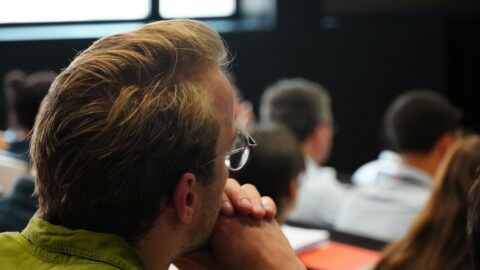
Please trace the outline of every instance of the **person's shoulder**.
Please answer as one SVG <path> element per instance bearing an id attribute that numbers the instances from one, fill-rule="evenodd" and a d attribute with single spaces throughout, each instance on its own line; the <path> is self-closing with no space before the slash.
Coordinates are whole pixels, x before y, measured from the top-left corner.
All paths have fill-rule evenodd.
<path id="1" fill-rule="evenodd" d="M 71 255 L 59 254 L 40 248 L 27 239 L 21 232 L 4 232 L 0 234 L 0 269 L 7 269 L 11 270 L 22 269 L 50 269 L 55 266 L 67 270 L 95 270 L 118 270 L 119 268 L 104 262 L 93 260 L 87 260 L 82 258 L 72 257 Z"/>
<path id="2" fill-rule="evenodd" d="M 16 239 L 23 237 L 20 232 L 3 232 L 1 233 L 0 234 L 0 245 L 4 244 L 3 241 L 4 240 L 12 240 L 16 241 Z"/>
<path id="3" fill-rule="evenodd" d="M 310 162 L 306 163 L 307 167 L 305 173 L 304 172 L 304 177 L 309 180 L 313 179 L 317 179 L 318 180 L 319 178 L 327 180 L 336 180 L 337 176 L 337 171 L 332 167 L 325 166 L 321 166 L 310 161 Z"/>
<path id="4" fill-rule="evenodd" d="M 384 150 L 379 153 L 378 159 L 368 162 L 359 167 L 352 175 L 352 181 L 355 185 L 362 186 L 368 186 L 374 184 L 377 180 L 379 173 L 385 170 L 389 171 L 392 167 L 396 167 L 401 161 L 400 155 L 395 152 L 388 150 Z"/>
<path id="5" fill-rule="evenodd" d="M 4 260 L 3 256 L 7 255 L 8 254 L 15 254 L 19 251 L 17 250 L 23 249 L 23 245 L 22 242 L 26 240 L 25 239 L 21 233 L 17 232 L 4 232 L 0 233 L 0 261 Z"/>

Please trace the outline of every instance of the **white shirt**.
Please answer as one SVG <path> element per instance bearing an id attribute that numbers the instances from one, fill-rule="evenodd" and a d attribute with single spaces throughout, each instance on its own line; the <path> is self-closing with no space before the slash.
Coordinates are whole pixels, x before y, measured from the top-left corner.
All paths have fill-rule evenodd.
<path id="1" fill-rule="evenodd" d="M 393 166 L 397 166 L 401 163 L 401 159 L 400 155 L 395 152 L 388 150 L 383 150 L 379 155 L 378 159 L 369 162 L 363 165 L 355 171 L 352 177 L 352 182 L 357 186 L 368 186 L 373 184 L 378 178 L 378 172 L 384 171 Z"/>
<path id="2" fill-rule="evenodd" d="M 300 185 L 298 193 L 296 205 L 294 209 L 290 214 L 288 220 L 314 225 L 323 226 L 332 226 L 335 220 L 341 205 L 350 192 L 349 188 L 338 181 L 336 176 L 336 172 L 333 168 L 327 167 L 322 167 L 318 165 L 311 159 L 305 159 L 306 168 L 305 173 L 299 176 L 299 181 Z"/>
<path id="3" fill-rule="evenodd" d="M 343 205 L 335 225 L 335 229 L 354 234 L 385 241 L 390 241 L 402 238 L 409 229 L 411 225 L 425 205 L 431 193 L 433 181 L 429 175 L 418 169 L 399 163 L 400 164 L 390 166 L 377 174 L 377 178 L 372 186 L 363 187 L 354 191 L 348 200 Z"/>

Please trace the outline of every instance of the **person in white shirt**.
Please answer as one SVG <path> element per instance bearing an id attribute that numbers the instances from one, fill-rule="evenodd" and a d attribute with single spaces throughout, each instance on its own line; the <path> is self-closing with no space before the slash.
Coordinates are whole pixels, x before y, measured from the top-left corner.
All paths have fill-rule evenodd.
<path id="1" fill-rule="evenodd" d="M 353 184 L 357 186 L 368 186 L 375 183 L 377 176 L 384 168 L 388 168 L 393 166 L 397 166 L 401 162 L 401 158 L 398 153 L 391 150 L 382 150 L 379 155 L 377 159 L 369 162 L 363 165 L 356 170 L 353 174 L 351 179 Z"/>
<path id="2" fill-rule="evenodd" d="M 388 109 L 385 118 L 385 124 L 387 139 L 398 153 L 398 157 L 388 160 L 379 160 L 377 164 L 376 173 L 372 174 L 372 178 L 363 181 L 370 184 L 353 192 L 349 199 L 343 205 L 335 225 L 337 230 L 385 241 L 390 241 L 402 238 L 423 207 L 430 196 L 433 184 L 432 178 L 445 155 L 457 136 L 457 131 L 459 127 L 462 113 L 442 96 L 435 92 L 423 90 L 414 90 L 399 96 Z"/>
<path id="3" fill-rule="evenodd" d="M 306 169 L 305 173 L 299 177 L 300 186 L 296 206 L 289 216 L 289 220 L 306 224 L 330 227 L 333 223 L 344 198 L 349 194 L 349 189 L 339 182 L 334 169 L 320 166 L 329 158 L 333 140 L 333 118 L 330 97 L 326 89 L 317 83 L 300 78 L 280 80 L 275 84 L 266 89 L 261 99 L 260 112 L 260 118 L 262 122 L 274 122 L 283 124 L 291 129 L 301 143 L 301 149 L 305 159 Z"/>

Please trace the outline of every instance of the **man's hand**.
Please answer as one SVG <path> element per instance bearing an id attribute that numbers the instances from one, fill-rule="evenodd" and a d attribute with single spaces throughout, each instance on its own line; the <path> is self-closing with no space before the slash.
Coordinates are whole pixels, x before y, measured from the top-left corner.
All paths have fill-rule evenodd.
<path id="1" fill-rule="evenodd" d="M 236 216 L 220 216 L 217 222 L 211 238 L 210 245 L 214 256 L 217 260 L 222 269 L 245 270 L 257 270 L 283 269 L 287 270 L 300 269 L 305 269 L 305 266 L 299 260 L 275 219 L 269 219 L 255 220 L 247 216 L 234 215 Z"/>
<path id="2" fill-rule="evenodd" d="M 234 213 L 248 215 L 256 219 L 269 218 L 267 219 L 273 218 L 276 214 L 276 205 L 270 197 L 261 197 L 257 189 L 252 184 L 247 184 L 240 186 L 238 182 L 232 178 L 228 178 L 225 187 L 223 198 L 223 203 L 221 211 L 221 214 L 228 216 L 232 216 Z"/>
<path id="3" fill-rule="evenodd" d="M 246 215 L 235 214 L 231 216 L 220 215 L 209 243 L 209 247 L 191 252 L 182 257 L 175 260 L 175 265 L 182 270 L 222 270 L 226 269 L 237 270 L 305 270 L 306 268 L 298 258 L 280 228 L 275 219 L 255 219 Z"/>
<path id="4" fill-rule="evenodd" d="M 210 240 L 208 247 L 193 251 L 175 260 L 175 264 L 179 269 L 192 270 L 249 269 L 247 270 L 294 269 L 305 269 L 304 265 L 300 262 L 277 223 L 273 218 L 276 213 L 276 205 L 270 197 L 261 197 L 256 188 L 249 184 L 241 186 L 233 179 L 228 179 L 223 196 L 223 206 Z"/>

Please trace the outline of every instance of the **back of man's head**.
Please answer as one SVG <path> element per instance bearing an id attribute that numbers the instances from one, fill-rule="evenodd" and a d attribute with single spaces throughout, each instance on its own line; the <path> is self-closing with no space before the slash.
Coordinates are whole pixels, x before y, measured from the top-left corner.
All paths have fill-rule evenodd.
<path id="1" fill-rule="evenodd" d="M 213 177 L 213 163 L 207 163 L 215 158 L 217 141 L 219 134 L 219 120 L 215 117 L 211 104 L 212 97 L 209 84 L 204 77 L 212 69 L 226 64 L 227 54 L 223 42 L 217 33 L 202 23 L 186 20 L 173 20 L 148 24 L 136 31 L 109 36 L 96 42 L 76 58 L 57 78 L 41 107 L 32 138 L 32 159 L 37 172 L 37 183 L 36 192 L 39 197 L 39 214 L 47 221 L 74 229 L 84 229 L 115 234 L 123 237 L 130 242 L 138 240 L 146 234 L 170 201 L 172 192 L 179 177 L 186 172 L 192 172 L 207 180 Z"/>
<path id="2" fill-rule="evenodd" d="M 460 110 L 453 105 L 444 97 L 436 92 L 425 90 L 412 90 L 397 97 L 387 110 L 385 117 L 385 125 L 387 140 L 392 143 L 393 148 L 400 153 L 412 153 L 421 154 L 429 152 L 443 135 L 449 132 L 452 132 L 459 128 L 462 114 Z"/>
<path id="3" fill-rule="evenodd" d="M 261 99 L 260 112 L 261 122 L 277 122 L 285 125 L 292 130 L 299 141 L 303 143 L 312 133 L 319 123 L 328 123 L 332 121 L 332 114 L 330 97 L 326 89 L 317 83 L 299 78 L 294 79 L 287 79 L 281 80 L 266 89 Z"/>
<path id="4" fill-rule="evenodd" d="M 20 128 L 29 131 L 33 128 L 34 122 L 41 102 L 47 93 L 56 75 L 52 72 L 46 71 L 40 71 L 28 75 L 24 72 L 20 70 L 12 70 L 5 75 L 4 81 L 6 100 L 8 110 L 7 112 L 9 119 L 9 127 L 15 129 Z"/>

